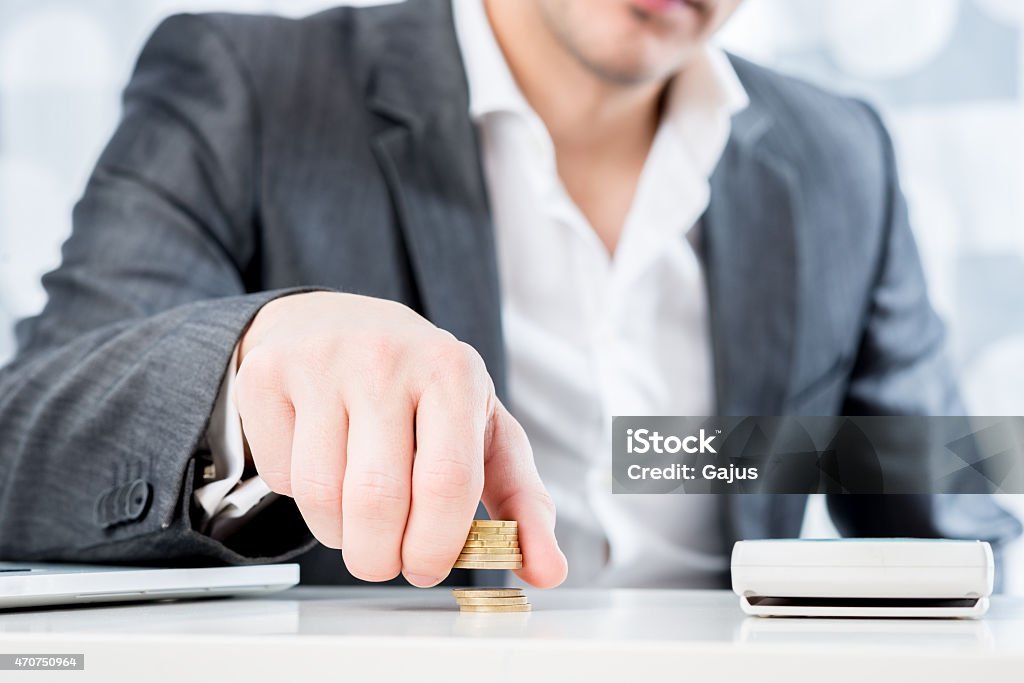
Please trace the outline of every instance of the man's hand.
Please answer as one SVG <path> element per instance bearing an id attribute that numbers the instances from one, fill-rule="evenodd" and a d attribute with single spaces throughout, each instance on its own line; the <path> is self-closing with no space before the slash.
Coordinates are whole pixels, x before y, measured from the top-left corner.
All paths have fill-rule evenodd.
<path id="1" fill-rule="evenodd" d="M 367 581 L 386 581 L 402 573 L 413 585 L 432 586 L 447 576 L 461 551 L 478 502 L 482 500 L 492 518 L 518 520 L 524 566 L 519 575 L 534 586 L 551 588 L 564 580 L 568 567 L 554 537 L 554 506 L 539 477 L 525 432 L 497 399 L 484 363 L 476 351 L 399 303 L 347 294 L 309 293 L 277 299 L 262 308 L 241 341 L 235 399 L 257 471 L 274 492 L 293 497 L 312 533 L 326 546 L 342 549 L 350 573 Z"/>

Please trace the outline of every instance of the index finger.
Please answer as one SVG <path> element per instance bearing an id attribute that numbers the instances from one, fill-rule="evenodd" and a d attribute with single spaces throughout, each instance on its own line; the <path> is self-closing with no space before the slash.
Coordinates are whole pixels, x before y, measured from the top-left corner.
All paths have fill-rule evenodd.
<path id="1" fill-rule="evenodd" d="M 518 521 L 519 541 L 523 557 L 523 568 L 516 572 L 525 581 L 540 588 L 551 588 L 565 581 L 568 569 L 566 558 L 559 548 L 555 535 L 555 507 L 537 472 L 531 447 L 523 429 L 498 401 L 488 429 L 484 462 L 485 480 L 483 502 L 492 519 Z"/>

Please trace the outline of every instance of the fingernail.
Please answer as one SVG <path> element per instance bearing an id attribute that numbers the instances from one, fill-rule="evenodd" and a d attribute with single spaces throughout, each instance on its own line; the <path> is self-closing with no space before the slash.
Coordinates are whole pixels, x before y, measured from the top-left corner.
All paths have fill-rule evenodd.
<path id="1" fill-rule="evenodd" d="M 404 575 L 408 582 L 417 587 L 425 588 L 434 586 L 440 582 L 440 578 L 422 575 L 405 573 Z"/>

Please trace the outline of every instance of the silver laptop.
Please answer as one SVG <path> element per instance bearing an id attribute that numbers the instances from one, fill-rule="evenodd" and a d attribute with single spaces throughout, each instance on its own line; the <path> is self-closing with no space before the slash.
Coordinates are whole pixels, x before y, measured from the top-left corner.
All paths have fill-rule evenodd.
<path id="1" fill-rule="evenodd" d="M 285 589 L 299 583 L 299 565 L 293 564 L 259 565 L 201 568 L 161 568 L 0 562 L 0 609 L 110 602 L 216 597 L 262 594 Z"/>

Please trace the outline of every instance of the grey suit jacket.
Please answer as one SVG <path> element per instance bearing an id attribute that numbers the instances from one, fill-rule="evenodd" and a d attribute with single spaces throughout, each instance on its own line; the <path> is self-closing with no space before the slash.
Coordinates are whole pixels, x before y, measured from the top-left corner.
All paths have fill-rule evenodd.
<path id="1" fill-rule="evenodd" d="M 502 394 L 506 388 L 494 241 L 464 75 L 447 0 L 419 1 L 364 9 L 340 8 L 305 19 L 221 15 L 177 16 L 165 21 L 148 41 L 125 93 L 123 118 L 78 203 L 61 267 L 44 277 L 49 299 L 44 312 L 18 326 L 19 354 L 0 376 L 0 556 L 6 559 L 193 563 L 273 561 L 309 551 L 316 545 L 290 500 L 281 498 L 224 545 L 198 533 L 191 495 L 206 456 L 203 437 L 219 384 L 236 341 L 254 314 L 269 299 L 306 288 L 325 288 L 402 301 L 478 349 Z M 885 129 L 870 108 L 737 59 L 733 62 L 752 104 L 735 118 L 733 133 L 712 181 L 711 204 L 702 220 L 719 414 L 956 414 L 962 411 L 943 351 L 943 328 L 929 304 Z M 971 537 L 1000 544 L 1020 533 L 1019 524 L 985 497 L 845 496 L 829 501 L 834 520 L 843 534 Z M 794 536 L 799 532 L 806 496 L 722 496 L 724 533 L 729 539 Z M 307 581 L 343 581 L 338 555 L 320 551 L 303 559 Z"/>

